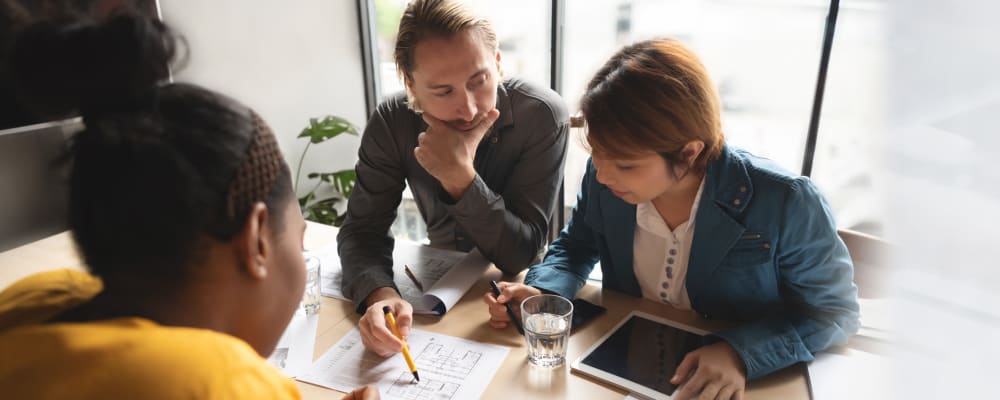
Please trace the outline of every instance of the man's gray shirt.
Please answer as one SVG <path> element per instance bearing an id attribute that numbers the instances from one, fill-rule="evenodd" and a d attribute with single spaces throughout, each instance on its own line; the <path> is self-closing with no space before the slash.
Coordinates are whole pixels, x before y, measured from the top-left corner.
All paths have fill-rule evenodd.
<path id="1" fill-rule="evenodd" d="M 408 184 L 418 208 L 427 225 L 429 241 L 435 247 L 467 251 L 476 248 L 505 273 L 516 274 L 539 260 L 547 239 L 549 224 L 562 178 L 568 138 L 568 114 L 562 99 L 554 92 L 517 79 L 506 79 L 498 86 L 497 105 L 499 117 L 477 148 L 474 165 L 477 175 L 460 200 L 454 202 L 437 180 L 418 163 L 414 155 L 418 135 L 427 128 L 421 116 L 409 109 L 405 95 L 400 93 L 382 102 L 370 118 L 363 135 L 356 167 L 357 180 L 349 201 L 346 219 L 338 234 L 338 249 L 343 269 L 342 289 L 360 312 L 364 312 L 366 296 L 379 287 L 393 287 L 392 256 L 394 241 L 390 232 L 404 188 Z"/>

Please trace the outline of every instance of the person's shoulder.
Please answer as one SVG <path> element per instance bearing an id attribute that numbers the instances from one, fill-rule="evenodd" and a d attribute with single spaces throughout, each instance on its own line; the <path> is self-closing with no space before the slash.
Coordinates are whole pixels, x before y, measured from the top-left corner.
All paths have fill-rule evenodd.
<path id="1" fill-rule="evenodd" d="M 568 123 L 568 109 L 561 96 L 550 88 L 544 87 L 519 78 L 508 78 L 503 81 L 503 85 L 511 102 L 511 106 L 515 115 L 515 121 L 519 113 L 523 117 L 529 117 L 542 118 L 553 126 Z"/>
<path id="2" fill-rule="evenodd" d="M 370 138 L 369 140 L 383 139 L 387 137 L 395 137 L 401 133 L 413 133 L 415 142 L 415 136 L 422 123 L 421 117 L 411 107 L 409 99 L 405 92 L 400 91 L 386 97 L 379 102 L 366 124 L 364 137 Z"/>
<path id="3" fill-rule="evenodd" d="M 122 354 L 133 362 L 124 362 L 148 369 L 149 374 L 141 372 L 135 380 L 142 381 L 143 377 L 171 381 L 181 388 L 188 386 L 191 391 L 204 393 L 211 397 L 269 397 L 282 394 L 279 398 L 298 398 L 298 393 L 291 381 L 257 354 L 249 344 L 239 338 L 210 330 L 190 328 L 151 326 L 143 329 L 141 339 L 134 335 L 127 355 Z"/>
<path id="4" fill-rule="evenodd" d="M 74 307 L 91 299 L 104 288 L 100 279 L 83 271 L 72 269 L 59 269 L 36 273 L 20 280 L 0 291 L 0 331 L 16 326 L 40 322 L 56 314 Z"/>
<path id="5" fill-rule="evenodd" d="M 258 364 L 263 362 L 253 349 L 244 341 L 233 336 L 205 329 L 178 327 L 166 327 L 157 325 L 144 328 L 143 339 L 137 339 L 135 344 L 137 351 L 142 353 L 152 361 L 168 365 L 182 359 L 197 360 L 195 368 L 204 368 L 208 370 L 224 370 L 237 366 Z"/>
<path id="6" fill-rule="evenodd" d="M 809 177 L 792 172 L 774 160 L 752 153 L 744 149 L 728 146 L 731 157 L 745 168 L 753 186 L 754 195 L 758 203 L 763 199 L 768 202 L 775 202 L 776 205 L 802 201 L 811 202 L 818 198 L 822 197 L 822 194 Z"/>
<path id="7" fill-rule="evenodd" d="M 736 160 L 746 168 L 747 172 L 751 179 L 756 184 L 768 184 L 786 187 L 792 187 L 800 184 L 804 177 L 789 170 L 772 159 L 752 153 L 744 149 L 727 145 L 732 158 Z"/>
<path id="8" fill-rule="evenodd" d="M 406 94 L 403 90 L 392 94 L 385 97 L 377 104 L 377 112 L 384 114 L 413 113 L 412 109 L 409 106 L 409 102 Z"/>

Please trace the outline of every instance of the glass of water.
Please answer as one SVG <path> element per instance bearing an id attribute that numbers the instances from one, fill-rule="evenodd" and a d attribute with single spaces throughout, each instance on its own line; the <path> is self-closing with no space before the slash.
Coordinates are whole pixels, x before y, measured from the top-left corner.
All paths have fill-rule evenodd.
<path id="1" fill-rule="evenodd" d="M 306 274 L 306 283 L 302 301 L 301 303 L 304 310 L 307 315 L 313 315 L 319 313 L 321 301 L 320 274 L 320 262 L 319 258 L 310 256 L 305 258 Z"/>
<path id="2" fill-rule="evenodd" d="M 557 367 L 565 364 L 567 345 L 571 327 L 573 305 L 571 301 L 558 295 L 541 294 L 529 297 L 522 302 L 521 307 L 524 331 L 527 344 L 528 361 L 532 364 L 544 367 Z"/>

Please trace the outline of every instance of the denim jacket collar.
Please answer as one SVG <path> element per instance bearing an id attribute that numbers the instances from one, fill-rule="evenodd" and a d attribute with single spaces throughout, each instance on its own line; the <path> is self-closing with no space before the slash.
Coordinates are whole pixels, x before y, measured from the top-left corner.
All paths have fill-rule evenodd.
<path id="1" fill-rule="evenodd" d="M 703 292 L 713 273 L 724 257 L 745 231 L 745 227 L 734 217 L 745 211 L 753 195 L 753 187 L 745 162 L 728 146 L 724 146 L 718 159 L 710 163 L 706 173 L 704 191 L 700 200 L 695 223 L 695 229 L 686 281 L 693 306 L 697 304 L 699 294 Z M 588 223 L 596 230 L 601 232 L 608 239 L 611 260 L 615 265 L 632 266 L 634 261 L 632 252 L 636 222 L 635 217 L 636 206 L 628 203 L 615 196 L 606 186 L 601 185 L 598 198 L 593 211 L 589 216 Z M 617 280 L 623 291 L 639 296 L 641 291 L 632 268 L 615 268 Z"/>
<path id="2" fill-rule="evenodd" d="M 719 158 L 711 163 L 706 173 L 706 188 L 699 206 L 686 281 L 690 298 L 693 306 L 697 307 L 699 295 L 706 292 L 707 285 L 712 275 L 730 249 L 734 246 L 746 229 L 738 216 L 746 210 L 753 195 L 753 186 L 744 161 L 728 146 L 724 146 Z"/>

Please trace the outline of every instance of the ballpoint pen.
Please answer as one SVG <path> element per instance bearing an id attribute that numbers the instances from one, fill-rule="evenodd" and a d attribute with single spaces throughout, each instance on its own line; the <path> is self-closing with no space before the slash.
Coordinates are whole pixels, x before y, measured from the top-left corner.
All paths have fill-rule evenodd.
<path id="1" fill-rule="evenodd" d="M 402 342 L 402 352 L 405 360 L 415 380 L 418 382 L 420 381 L 417 369 L 408 349 L 408 345 L 400 334 L 396 325 L 395 319 L 389 307 L 385 305 L 382 310 L 394 335 Z"/>
<path id="2" fill-rule="evenodd" d="M 508 315 L 511 319 L 511 321 L 521 335 L 524 335 L 523 327 L 520 320 L 512 308 L 509 302 L 504 304 Z M 501 295 L 501 291 L 499 287 L 495 281 L 491 280 L 490 285 L 493 291 L 494 296 L 498 297 Z"/>
<path id="3" fill-rule="evenodd" d="M 421 292 L 425 291 L 422 285 L 407 264 L 404 264 L 404 271 L 407 276 L 416 286 Z"/>

